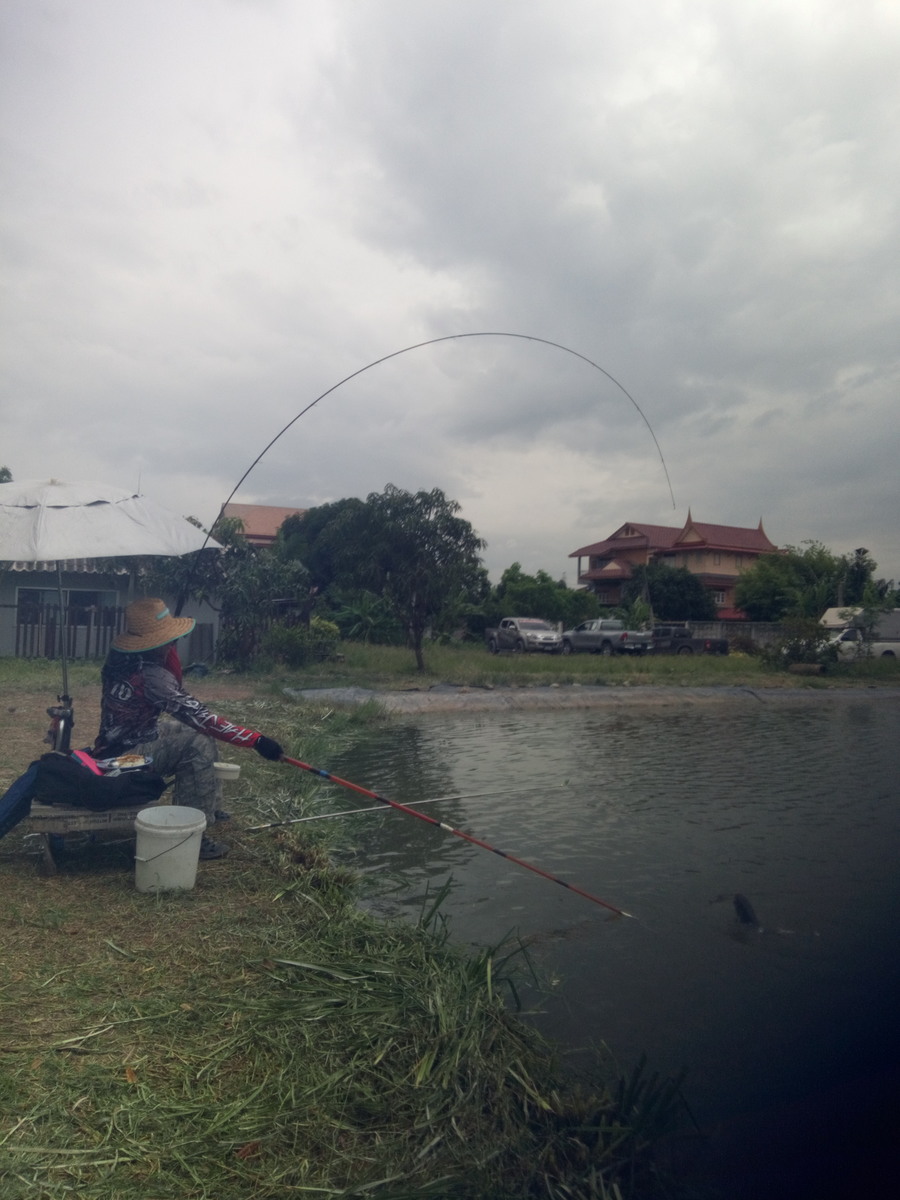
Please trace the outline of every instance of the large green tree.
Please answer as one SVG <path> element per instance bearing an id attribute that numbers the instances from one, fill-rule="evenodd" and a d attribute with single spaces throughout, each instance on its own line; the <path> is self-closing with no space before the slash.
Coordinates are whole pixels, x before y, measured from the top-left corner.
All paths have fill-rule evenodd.
<path id="1" fill-rule="evenodd" d="M 623 589 L 623 600 L 626 605 L 642 600 L 649 605 L 656 621 L 696 621 L 714 620 L 716 615 L 714 598 L 698 576 L 684 567 L 673 568 L 664 564 L 653 563 L 634 568 L 633 576 Z"/>
<path id="2" fill-rule="evenodd" d="M 422 640 L 428 627 L 439 630 L 466 604 L 482 600 L 486 585 L 486 576 L 479 556 L 486 543 L 477 535 L 469 522 L 459 516 L 460 504 L 447 498 L 440 489 L 410 493 L 389 483 L 383 492 L 369 494 L 359 521 L 348 523 L 356 526 L 355 549 L 359 583 L 384 597 L 404 626 L 420 672 L 425 669 Z"/>
<path id="3" fill-rule="evenodd" d="M 346 601 L 337 594 L 351 580 L 351 591 L 359 591 L 355 584 L 355 563 L 351 547 L 354 539 L 346 534 L 361 517 L 365 508 L 364 502 L 356 498 L 348 498 L 312 508 L 303 513 L 290 515 L 280 527 L 275 548 L 276 555 L 282 560 L 301 562 L 308 572 L 308 585 L 305 602 L 299 612 L 299 621 L 308 626 L 314 611 L 326 595 L 332 609 L 336 611 L 346 606 Z"/>
<path id="4" fill-rule="evenodd" d="M 355 572 L 355 562 L 352 532 L 354 524 L 362 520 L 366 503 L 356 498 L 347 498 L 312 508 L 303 513 L 288 516 L 278 533 L 277 550 L 282 557 L 301 561 L 308 570 L 311 586 L 323 593 L 334 584 L 345 582 Z"/>
<path id="5" fill-rule="evenodd" d="M 863 548 L 851 555 L 837 555 L 818 541 L 808 541 L 800 548 L 789 546 L 784 552 L 763 555 L 739 577 L 735 590 L 735 604 L 753 620 L 776 622 L 786 617 L 818 619 L 827 608 L 843 604 L 852 605 L 860 602 L 871 581 L 876 565 Z"/>
<path id="6" fill-rule="evenodd" d="M 353 628 L 356 637 L 369 638 L 386 628 L 385 615 L 398 622 L 414 652 L 418 669 L 424 670 L 423 644 L 426 631 L 446 632 L 467 606 L 481 602 L 487 591 L 487 577 L 478 554 L 485 545 L 468 522 L 459 516 L 460 506 L 438 489 L 411 493 L 390 484 L 380 493 L 371 493 L 365 501 L 343 500 L 313 509 L 300 518 L 289 518 L 283 527 L 278 550 L 288 559 L 300 559 L 309 570 L 311 582 L 343 627 Z"/>

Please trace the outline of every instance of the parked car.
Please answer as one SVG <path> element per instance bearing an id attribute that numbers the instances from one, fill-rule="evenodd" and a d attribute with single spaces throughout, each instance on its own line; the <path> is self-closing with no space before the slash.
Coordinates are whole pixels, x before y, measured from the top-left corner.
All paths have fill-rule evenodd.
<path id="1" fill-rule="evenodd" d="M 539 651 L 558 653 L 562 650 L 562 639 L 556 627 L 545 620 L 534 618 L 503 618 L 497 628 L 489 628 L 485 632 L 487 646 L 491 653 L 497 653 L 501 650 L 510 650 L 522 652 Z"/>
<path id="2" fill-rule="evenodd" d="M 562 636 L 562 649 L 564 654 L 583 652 L 599 653 L 604 655 L 621 654 L 642 654 L 647 652 L 652 643 L 652 634 L 647 631 L 632 631 L 626 629 L 623 621 L 610 618 L 599 618 L 585 621 L 573 629 L 565 631 Z"/>
<path id="3" fill-rule="evenodd" d="M 697 653 L 728 655 L 729 648 L 727 639 L 694 635 L 689 625 L 682 624 L 655 625 L 652 631 L 653 652 L 686 655 Z"/>

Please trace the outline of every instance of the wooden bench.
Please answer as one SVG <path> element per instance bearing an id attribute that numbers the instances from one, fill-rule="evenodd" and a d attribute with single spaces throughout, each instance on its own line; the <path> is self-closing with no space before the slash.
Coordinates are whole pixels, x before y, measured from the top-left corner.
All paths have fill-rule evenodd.
<path id="1" fill-rule="evenodd" d="M 51 805 L 33 801 L 28 818 L 32 831 L 41 837 L 44 864 L 48 873 L 55 874 L 58 868 L 54 856 L 52 838 L 77 833 L 100 834 L 118 834 L 125 837 L 133 836 L 135 832 L 135 819 L 141 811 L 158 805 L 160 801 L 100 811 L 65 805 Z"/>

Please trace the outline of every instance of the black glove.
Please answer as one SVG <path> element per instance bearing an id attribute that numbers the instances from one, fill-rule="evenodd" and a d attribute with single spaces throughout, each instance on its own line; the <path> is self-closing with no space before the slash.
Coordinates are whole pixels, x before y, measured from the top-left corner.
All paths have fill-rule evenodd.
<path id="1" fill-rule="evenodd" d="M 277 761 L 282 758 L 284 752 L 280 744 L 264 735 L 261 734 L 256 742 L 254 747 L 259 754 L 265 758 L 272 761 Z"/>

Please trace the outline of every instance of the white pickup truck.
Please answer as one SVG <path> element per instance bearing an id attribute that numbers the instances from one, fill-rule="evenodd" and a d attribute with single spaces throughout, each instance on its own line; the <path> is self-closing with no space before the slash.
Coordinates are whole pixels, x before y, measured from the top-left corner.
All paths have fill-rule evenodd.
<path id="1" fill-rule="evenodd" d="M 830 644 L 837 647 L 838 655 L 841 660 L 851 660 L 864 657 L 885 657 L 890 658 L 900 656 L 900 608 L 880 615 L 871 639 L 867 640 L 862 630 L 857 626 L 852 624 L 843 630 L 836 633 L 830 640 Z"/>

